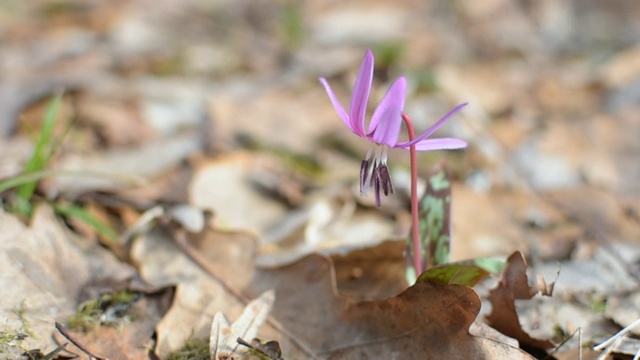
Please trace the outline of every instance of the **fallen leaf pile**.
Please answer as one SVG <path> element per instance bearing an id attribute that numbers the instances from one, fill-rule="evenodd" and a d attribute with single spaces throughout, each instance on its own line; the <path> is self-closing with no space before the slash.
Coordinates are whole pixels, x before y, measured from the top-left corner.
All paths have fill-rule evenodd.
<path id="1" fill-rule="evenodd" d="M 640 156 L 638 111 L 640 99 L 640 6 L 633 0 L 605 2 L 511 2 L 503 0 L 476 2 L 354 1 L 343 4 L 319 1 L 158 1 L 4 0 L 0 5 L 0 337 L 0 359 L 235 359 L 248 358 L 281 359 L 406 358 L 517 359 L 633 356 L 639 351 L 640 285 Z M 405 107 L 419 133 L 457 103 L 470 104 L 437 132 L 438 137 L 464 138 L 470 145 L 465 151 L 424 153 L 419 156 L 420 190 L 439 194 L 443 203 L 424 205 L 422 215 L 441 230 L 423 229 L 425 246 L 452 250 L 428 263 L 436 266 L 410 285 L 404 252 L 410 225 L 408 152 L 397 149 L 388 154 L 395 193 L 378 209 L 372 197 L 358 194 L 358 171 L 369 146 L 344 128 L 317 78 L 328 78 L 340 100 L 349 97 L 360 59 L 369 47 L 377 57 L 370 103 L 378 102 L 392 79 L 404 74 L 409 82 Z M 428 181 L 433 164 L 446 164 L 450 178 L 443 189 Z M 51 118 L 46 115 L 51 103 L 60 105 Z M 37 143 L 50 138 L 46 152 Z M 30 170 L 35 156 L 42 166 Z"/>

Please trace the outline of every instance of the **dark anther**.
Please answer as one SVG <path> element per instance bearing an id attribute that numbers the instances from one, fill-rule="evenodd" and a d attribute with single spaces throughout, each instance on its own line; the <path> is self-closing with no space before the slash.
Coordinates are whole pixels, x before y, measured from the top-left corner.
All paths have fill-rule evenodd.
<path id="1" fill-rule="evenodd" d="M 361 164 L 360 175 L 360 193 L 363 194 L 367 179 L 368 175 L 369 160 L 363 160 Z"/>
<path id="2" fill-rule="evenodd" d="M 375 168 L 377 169 L 374 169 L 374 175 L 373 175 L 375 179 L 374 184 L 374 189 L 376 201 L 376 204 L 379 208 L 381 205 L 381 198 L 380 193 L 381 181 L 379 168 Z"/>
<path id="3" fill-rule="evenodd" d="M 390 194 L 389 193 L 393 194 L 394 190 L 392 182 L 387 165 L 385 164 L 384 164 L 379 167 L 379 173 L 380 175 L 382 188 L 385 195 L 385 196 Z"/>
<path id="4" fill-rule="evenodd" d="M 375 194 L 377 207 L 381 206 L 381 192 L 386 196 L 395 192 L 387 165 L 374 160 L 372 166 L 370 178 L 369 175 L 369 160 L 363 160 L 361 164 L 360 175 L 360 191 L 363 195 L 368 180 L 368 186 L 373 187 Z"/>

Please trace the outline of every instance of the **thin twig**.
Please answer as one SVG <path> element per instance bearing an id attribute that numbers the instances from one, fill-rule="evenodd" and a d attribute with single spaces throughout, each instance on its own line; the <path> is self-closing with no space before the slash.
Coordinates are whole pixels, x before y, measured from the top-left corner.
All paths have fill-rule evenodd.
<path id="1" fill-rule="evenodd" d="M 40 359 L 43 360 L 50 360 L 57 356 L 57 354 L 61 352 L 63 349 L 64 351 L 67 344 L 68 346 L 68 343 L 66 341 L 65 343 L 60 345 L 55 349 L 45 355 Z"/>
<path id="2" fill-rule="evenodd" d="M 617 340 L 617 338 L 623 337 L 628 333 L 635 327 L 639 325 L 640 325 L 640 318 L 639 318 L 632 323 L 604 342 L 594 348 L 594 350 L 599 351 L 600 351 L 607 347 L 611 344 Z"/>
<path id="3" fill-rule="evenodd" d="M 57 322 L 55 322 L 55 326 L 58 331 L 67 339 L 92 359 L 101 360 L 108 360 L 107 358 L 101 357 L 94 354 L 78 342 L 68 331 L 64 326 Z"/>
<path id="4" fill-rule="evenodd" d="M 566 338 L 559 344 L 553 349 L 550 351 L 548 353 L 544 358 L 545 359 L 550 359 L 554 358 L 553 354 L 559 351 L 559 349 L 563 346 L 572 338 L 577 334 L 578 334 L 579 349 L 579 360 L 583 359 L 582 358 L 581 351 L 582 340 L 581 333 L 581 329 L 579 326 L 573 333 Z"/>
<path id="5" fill-rule="evenodd" d="M 581 327 L 578 328 L 579 334 L 578 332 L 579 339 L 578 350 L 579 360 L 582 360 L 582 336 Z"/>
<path id="6" fill-rule="evenodd" d="M 608 346 L 604 352 L 599 355 L 597 359 L 599 360 L 603 360 L 608 359 L 609 355 L 614 351 L 614 349 L 618 347 L 625 337 L 621 336 L 620 337 L 616 337 L 614 338 L 612 343 Z"/>

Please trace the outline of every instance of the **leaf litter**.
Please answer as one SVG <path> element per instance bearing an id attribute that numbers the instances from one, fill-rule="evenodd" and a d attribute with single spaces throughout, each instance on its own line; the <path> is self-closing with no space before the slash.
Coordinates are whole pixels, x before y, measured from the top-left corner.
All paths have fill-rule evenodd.
<path id="1" fill-rule="evenodd" d="M 24 129 L 47 132 L 29 117 L 42 112 L 42 99 L 65 90 L 63 111 L 76 115 L 74 124 L 43 172 L 34 174 L 33 217 L 18 218 L 6 212 L 6 203 L 17 193 L 8 188 L 2 193 L 2 285 L 0 357 L 62 358 L 87 352 L 106 359 L 164 357 L 188 345 L 209 342 L 213 318 L 240 318 L 252 299 L 274 290 L 274 305 L 258 332 L 224 340 L 240 352 L 270 358 L 386 358 L 393 357 L 532 358 L 523 351 L 565 359 L 600 343 L 637 319 L 638 245 L 637 127 L 638 71 L 633 21 L 640 13 L 634 3 L 588 4 L 579 12 L 572 5 L 547 2 L 517 6 L 498 0 L 441 7 L 402 1 L 391 12 L 387 4 L 354 2 L 348 10 L 318 3 L 227 6 L 192 1 L 151 6 L 142 0 L 123 6 L 101 1 L 80 6 L 74 2 L 24 4 L 11 0 L 0 6 L 0 36 L 3 83 L 0 87 L 1 181 L 13 180 L 23 172 L 30 150 Z M 373 87 L 383 89 L 400 73 L 410 74 L 407 108 L 423 125 L 440 109 L 459 102 L 471 102 L 459 121 L 441 131 L 472 143 L 464 154 L 450 156 L 452 179 L 450 259 L 431 280 L 407 285 L 403 252 L 408 226 L 407 187 L 399 176 L 408 165 L 402 153 L 392 154 L 397 193 L 377 212 L 370 199 L 358 197 L 353 173 L 366 146 L 341 135 L 341 128 L 315 79 L 328 75 L 339 97 L 348 93 L 363 46 L 370 46 L 381 59 Z M 526 274 L 556 278 L 552 297 L 534 295 Z M 506 270 L 495 278 L 471 260 L 484 257 L 509 260 Z M 631 328 L 611 353 L 633 355 L 638 331 Z M 374 32 L 362 32 L 364 21 L 384 13 L 393 19 Z M 85 309 L 98 317 L 86 329 L 70 327 Z M 471 263 L 478 276 L 460 280 Z M 56 330 L 56 321 L 69 331 L 68 338 Z M 550 294 L 549 282 L 533 288 Z M 427 154 L 421 163 L 435 162 L 436 154 Z M 471 284 L 485 276 L 473 289 L 451 283 Z M 602 33 L 618 35 L 603 42 Z"/>
<path id="2" fill-rule="evenodd" d="M 352 354 L 394 354 L 392 349 L 402 348 L 415 354 L 425 353 L 437 356 L 491 357 L 492 352 L 503 355 L 510 354 L 516 358 L 528 358 L 516 349 L 469 335 L 468 330 L 479 309 L 480 301 L 472 290 L 461 287 L 452 289 L 427 283 L 405 291 L 401 295 L 384 300 L 356 302 L 336 294 L 332 265 L 327 259 L 317 255 L 311 255 L 290 265 L 271 270 L 253 270 L 240 259 L 251 259 L 251 253 L 255 247 L 254 240 L 239 241 L 238 235 L 210 231 L 194 238 L 189 242 L 199 256 L 207 261 L 206 268 L 213 278 L 194 263 L 182 263 L 178 266 L 168 265 L 163 259 L 178 249 L 165 237 L 165 246 L 135 250 L 142 256 L 149 257 L 144 263 L 151 265 L 151 260 L 164 268 L 165 276 L 191 278 L 178 285 L 176 296 L 180 309 L 173 307 L 162 322 L 175 317 L 175 323 L 166 323 L 175 340 L 176 327 L 191 318 L 201 324 L 195 328 L 196 333 L 208 330 L 207 322 L 196 320 L 215 308 L 214 299 L 219 307 L 226 301 L 241 305 L 243 300 L 256 296 L 265 289 L 276 289 L 276 300 L 272 313 L 276 329 L 271 330 L 271 339 L 276 339 L 282 347 L 284 358 L 348 356 Z M 209 289 L 217 293 L 206 302 L 200 297 L 179 295 L 184 287 Z M 447 303 L 459 304 L 447 314 L 432 315 L 426 310 Z M 234 287 L 232 292 L 240 295 L 234 298 L 219 298 L 223 295 L 214 289 L 222 286 L 216 280 Z M 442 346 L 433 349 L 428 337 L 441 338 Z M 433 316 L 430 327 L 419 326 L 425 316 Z M 443 331 L 452 336 L 451 345 L 446 346 L 447 341 Z M 164 327 L 162 323 L 158 330 L 161 345 Z M 303 319 L 321 319 L 311 326 Z M 140 245 L 154 242 L 160 239 L 146 239 Z M 463 308 L 467 314 L 463 320 L 459 314 Z M 203 278 L 193 278 L 193 272 L 202 274 Z M 190 327 L 183 330 L 186 337 L 192 331 Z M 162 283 L 166 278 L 147 281 Z M 398 334 L 399 329 L 410 329 L 402 334 Z M 230 303 L 225 308 L 234 308 Z M 278 333 L 285 328 L 287 333 Z M 294 349 L 300 344 L 303 349 Z M 455 323 L 455 329 L 448 329 Z M 427 297 L 419 294 L 432 294 Z M 156 276 L 161 272 L 153 271 Z M 420 341 L 413 340 L 425 337 Z"/>

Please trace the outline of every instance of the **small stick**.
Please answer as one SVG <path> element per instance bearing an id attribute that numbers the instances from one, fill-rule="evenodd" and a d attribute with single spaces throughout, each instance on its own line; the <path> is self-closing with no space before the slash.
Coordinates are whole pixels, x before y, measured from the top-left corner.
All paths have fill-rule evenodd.
<path id="1" fill-rule="evenodd" d="M 633 323 L 626 327 L 610 338 L 604 342 L 594 348 L 594 350 L 599 351 L 603 350 L 604 348 L 608 346 L 619 338 L 623 337 L 624 336 L 628 333 L 635 327 L 639 325 L 640 325 L 640 319 L 636 319 Z"/>
<path id="2" fill-rule="evenodd" d="M 63 325 L 57 322 L 55 322 L 55 326 L 58 331 L 67 339 L 72 343 L 79 349 L 89 356 L 91 359 L 102 360 L 109 360 L 106 358 L 100 357 L 96 355 L 95 355 L 78 342 L 68 331 Z"/>

